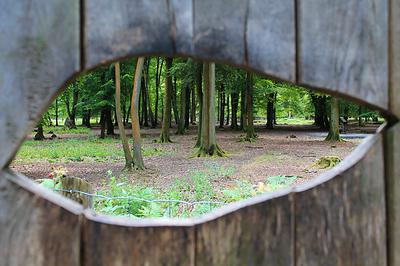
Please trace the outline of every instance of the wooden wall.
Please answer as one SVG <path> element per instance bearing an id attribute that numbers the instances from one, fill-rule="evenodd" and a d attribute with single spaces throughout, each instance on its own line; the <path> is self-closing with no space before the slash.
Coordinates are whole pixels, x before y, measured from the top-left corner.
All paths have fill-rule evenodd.
<path id="1" fill-rule="evenodd" d="M 390 265 L 398 265 L 399 243 L 396 222 L 399 216 L 397 191 L 399 171 L 396 161 L 398 157 L 398 127 L 382 131 L 364 143 L 338 167 L 307 185 L 229 205 L 201 218 L 185 220 L 128 220 L 101 216 L 89 212 L 67 199 L 38 187 L 26 178 L 11 172 L 6 168 L 27 134 L 34 126 L 41 114 L 65 85 L 79 73 L 105 63 L 131 56 L 157 54 L 169 56 L 181 55 L 227 63 L 250 69 L 267 76 L 309 86 L 358 101 L 379 109 L 394 123 L 400 117 L 399 46 L 400 27 L 398 21 L 400 5 L 398 0 L 313 0 L 305 1 L 283 0 L 192 0 L 133 0 L 36 0 L 2 0 L 0 11 L 0 170 L 0 265 L 271 265 L 386 265 L 388 259 Z M 388 186 L 385 197 L 385 175 Z"/>

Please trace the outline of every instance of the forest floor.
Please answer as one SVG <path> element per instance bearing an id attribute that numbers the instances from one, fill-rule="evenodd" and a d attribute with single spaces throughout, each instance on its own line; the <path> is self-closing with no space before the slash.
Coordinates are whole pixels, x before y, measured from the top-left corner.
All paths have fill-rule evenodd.
<path id="1" fill-rule="evenodd" d="M 165 144 L 155 143 L 161 129 L 141 129 L 143 143 L 144 161 L 147 170 L 130 173 L 121 171 L 124 165 L 124 159 L 119 138 L 116 136 L 103 140 L 96 137 L 99 133 L 97 127 L 88 133 L 70 134 L 66 132 L 57 135 L 57 139 L 40 142 L 31 140 L 33 135 L 28 136 L 12 164 L 11 168 L 33 179 L 46 178 L 51 171 L 53 167 L 63 166 L 68 172 L 68 176 L 84 178 L 97 189 L 101 189 L 109 180 L 111 175 L 118 177 L 123 176 L 129 179 L 134 184 L 162 189 L 173 185 L 175 180 L 187 177 L 196 172 L 206 171 L 211 168 L 217 169 L 221 176 L 213 181 L 213 186 L 224 188 L 233 187 L 238 180 L 244 180 L 254 185 L 272 176 L 297 176 L 292 185 L 305 182 L 319 175 L 328 169 L 314 169 L 312 166 L 315 161 L 324 156 L 337 156 L 344 159 L 363 139 L 348 139 L 343 142 L 332 143 L 324 141 L 322 137 L 314 133 L 320 131 L 312 126 L 297 126 L 281 125 L 272 130 L 268 130 L 260 127 L 255 129 L 258 136 L 256 141 L 251 143 L 239 141 L 244 132 L 225 129 L 217 129 L 217 142 L 221 148 L 227 152 L 229 156 L 222 158 L 192 158 L 196 151 L 194 145 L 196 141 L 197 131 L 195 126 L 191 126 L 190 130 L 184 135 L 170 135 L 173 143 Z M 348 133 L 373 133 L 378 126 L 373 125 L 361 128 L 349 127 Z M 174 133 L 177 129 L 172 128 L 170 133 Z"/>

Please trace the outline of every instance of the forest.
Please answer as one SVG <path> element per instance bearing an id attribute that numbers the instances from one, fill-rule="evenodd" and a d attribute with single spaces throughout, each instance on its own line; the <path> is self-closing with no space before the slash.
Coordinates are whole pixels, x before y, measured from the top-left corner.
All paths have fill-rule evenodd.
<path id="1" fill-rule="evenodd" d="M 328 170 L 345 158 L 362 140 L 367 135 L 373 133 L 384 120 L 378 112 L 345 100 L 316 91 L 259 75 L 236 67 L 210 62 L 202 62 L 187 58 L 140 57 L 103 66 L 81 75 L 56 97 L 25 142 L 13 162 L 11 167 L 27 175 L 43 186 L 58 192 L 101 213 L 134 217 L 187 217 L 203 214 L 222 205 L 306 182 Z"/>

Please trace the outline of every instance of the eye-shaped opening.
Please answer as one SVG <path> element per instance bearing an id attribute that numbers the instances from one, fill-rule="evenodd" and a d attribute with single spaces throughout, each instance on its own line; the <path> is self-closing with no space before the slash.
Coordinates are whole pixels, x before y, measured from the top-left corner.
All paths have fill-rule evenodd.
<path id="1" fill-rule="evenodd" d="M 76 201 L 101 214 L 141 218 L 183 218 L 199 216 L 234 202 L 295 187 L 311 180 L 340 163 L 364 138 L 373 133 L 384 121 L 379 112 L 324 93 L 269 78 L 238 67 L 195 60 L 190 58 L 149 57 L 129 59 L 104 65 L 81 75 L 74 80 L 55 99 L 21 148 L 10 168 L 32 178 L 41 185 Z"/>

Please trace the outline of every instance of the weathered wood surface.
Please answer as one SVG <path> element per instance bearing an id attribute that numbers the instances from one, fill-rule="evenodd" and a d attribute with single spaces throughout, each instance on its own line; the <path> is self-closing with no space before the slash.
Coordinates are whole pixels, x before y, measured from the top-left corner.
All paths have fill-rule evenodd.
<path id="1" fill-rule="evenodd" d="M 249 7 L 246 31 L 247 63 L 251 68 L 261 73 L 266 73 L 271 76 L 275 76 L 281 79 L 291 81 L 295 81 L 296 54 L 295 49 L 295 9 L 294 5 L 295 1 L 289 0 L 282 0 L 278 1 L 274 0 L 249 0 Z"/>
<path id="2" fill-rule="evenodd" d="M 386 265 L 386 224 L 384 170 L 383 151 L 383 142 L 381 133 L 358 147 L 347 160 L 330 172 L 310 183 L 298 188 L 295 196 L 296 248 L 295 255 L 296 265 L 366 265 Z"/>
<path id="3" fill-rule="evenodd" d="M 211 221 L 206 219 L 196 226 L 196 265 L 293 265 L 293 257 L 294 237 L 292 212 L 293 206 L 292 196 L 285 191 L 280 194 L 276 194 L 277 198 L 267 200 L 265 195 L 261 197 L 262 201 L 256 198 L 237 204 L 240 205 L 247 205 L 235 210 L 235 205 L 231 206 L 232 212 L 215 218 L 210 214 Z M 218 210 L 216 214 L 222 210 Z"/>
<path id="4" fill-rule="evenodd" d="M 62 191 L 62 195 L 75 201 L 82 205 L 85 208 L 91 208 L 93 204 L 93 198 L 90 196 L 77 192 L 70 192 L 75 190 L 78 191 L 89 193 L 93 193 L 91 185 L 85 180 L 81 178 L 73 177 L 61 177 L 61 182 L 63 190 L 70 190 L 72 191 Z"/>
<path id="5" fill-rule="evenodd" d="M 86 211 L 84 224 L 83 228 L 84 232 L 83 239 L 84 246 L 83 265 L 89 266 L 136 265 L 194 265 L 194 231 L 191 224 L 184 225 L 184 222 L 180 222 L 174 223 L 170 221 L 165 221 L 153 219 L 131 220 L 121 218 L 97 217 Z"/>
<path id="6" fill-rule="evenodd" d="M 80 229 L 79 214 L 82 210 L 81 206 L 36 184 L 27 178 L 12 173 L 6 170 L 0 171 L 0 265 L 18 266 L 21 265 L 80 265 Z"/>
<path id="7" fill-rule="evenodd" d="M 387 198 L 386 196 L 387 206 L 388 228 L 387 227 L 388 243 L 388 259 L 389 265 L 400 265 L 400 123 L 398 123 L 386 131 L 385 145 L 386 171 L 386 176 Z"/>
<path id="8" fill-rule="evenodd" d="M 299 82 L 314 87 L 335 91 L 374 105 L 384 110 L 388 109 L 388 8 L 387 1 L 377 0 L 367 0 L 363 1 L 355 0 L 309 0 L 305 1 L 298 1 L 298 26 L 298 68 Z"/>
<path id="9" fill-rule="evenodd" d="M 134 1 L 126 0 L 118 0 L 114 1 L 104 0 L 87 0 L 85 12 L 86 16 L 85 23 L 86 54 L 87 68 L 93 67 L 99 64 L 122 57 L 147 54 L 173 54 L 174 48 L 174 44 L 171 25 L 172 17 L 169 11 L 168 1 L 162 0 L 156 0 L 152 1 L 144 0 L 138 0 Z"/>
<path id="10" fill-rule="evenodd" d="M 398 117 L 396 118 L 400 118 L 400 1 L 396 0 L 389 0 L 390 6 L 389 10 L 390 14 L 390 22 L 389 55 L 389 60 L 390 64 L 389 66 L 390 72 L 389 76 L 390 78 L 389 83 L 390 81 L 390 111 Z"/>
<path id="11" fill-rule="evenodd" d="M 66 1 L 62 0 L 49 1 L 45 0 L 32 1 L 24 0 L 19 1 L 9 0 L 2 0 L 0 11 L 0 96 L 0 169 L 9 161 L 24 138 L 28 129 L 32 129 L 39 117 L 67 79 L 75 72 L 79 70 L 79 0 Z"/>

